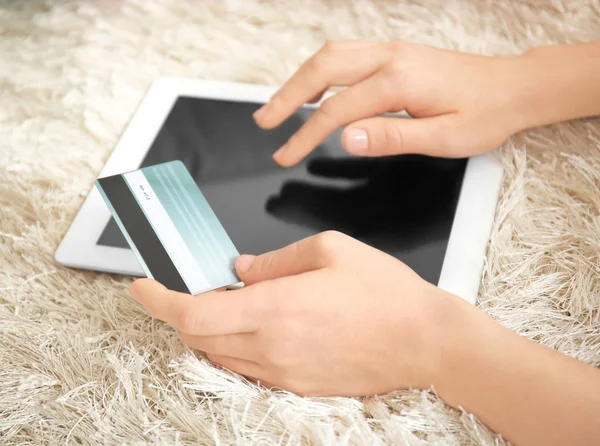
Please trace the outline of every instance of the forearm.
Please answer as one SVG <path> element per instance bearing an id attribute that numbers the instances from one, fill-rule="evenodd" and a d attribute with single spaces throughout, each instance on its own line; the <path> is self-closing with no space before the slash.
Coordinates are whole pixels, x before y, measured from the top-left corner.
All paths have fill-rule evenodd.
<path id="1" fill-rule="evenodd" d="M 545 46 L 532 49 L 517 59 L 520 69 L 514 70 L 515 100 L 515 113 L 517 117 L 519 130 L 579 118 L 600 115 L 600 41 L 568 46 Z"/>
<path id="2" fill-rule="evenodd" d="M 600 440 L 600 370 L 563 355 L 520 336 L 503 327 L 473 307 L 473 311 L 459 312 L 456 317 L 465 320 L 455 320 L 456 328 L 442 363 L 441 379 L 436 388 L 441 397 L 451 405 L 456 407 L 460 406 L 472 413 L 506 438 L 518 444 L 530 445 L 595 444 Z"/>

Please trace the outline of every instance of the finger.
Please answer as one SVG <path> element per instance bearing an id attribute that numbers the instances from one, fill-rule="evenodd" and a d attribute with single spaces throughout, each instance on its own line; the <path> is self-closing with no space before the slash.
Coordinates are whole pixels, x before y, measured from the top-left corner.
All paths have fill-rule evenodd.
<path id="1" fill-rule="evenodd" d="M 386 44 L 379 42 L 334 42 L 324 45 L 319 51 L 303 64 L 271 99 L 268 103 L 254 114 L 254 118 L 259 126 L 263 128 L 272 128 L 277 126 L 290 116 L 294 111 L 307 102 L 320 96 L 331 86 L 343 86 L 352 85 L 372 75 L 389 59 L 389 52 Z"/>
<path id="2" fill-rule="evenodd" d="M 312 151 L 330 135 L 340 127 L 351 122 L 383 113 L 396 106 L 402 106 L 393 103 L 394 97 L 385 91 L 387 83 L 383 81 L 380 76 L 375 75 L 327 99 L 308 120 L 274 155 L 276 162 L 283 166 L 290 166 L 296 164 Z"/>
<path id="3" fill-rule="evenodd" d="M 353 180 L 366 178 L 370 176 L 376 167 L 380 164 L 381 160 L 375 159 L 347 158 L 318 158 L 308 162 L 307 168 L 308 172 L 314 175 L 329 178 L 341 178 Z"/>
<path id="4" fill-rule="evenodd" d="M 382 156 L 402 154 L 421 154 L 433 156 L 455 157 L 460 155 L 451 137 L 453 127 L 454 115 L 449 114 L 434 117 L 413 119 L 386 117 L 378 117 L 357 121 L 346 127 L 342 135 L 342 139 L 345 150 L 355 155 L 362 156 Z"/>
<path id="5" fill-rule="evenodd" d="M 250 333 L 233 334 L 212 336 L 197 336 L 181 333 L 180 335 L 183 342 L 188 346 L 194 349 L 210 354 L 233 357 L 253 361 L 258 356 L 256 346 L 255 337 Z"/>
<path id="6" fill-rule="evenodd" d="M 321 269 L 327 265 L 327 257 L 322 248 L 324 234 L 318 234 L 287 246 L 281 249 L 263 254 L 258 256 L 242 255 L 237 259 L 235 264 L 237 273 L 245 284 L 247 289 L 251 289 L 253 284 L 278 278 L 300 274 L 310 271 Z"/>
<path id="7" fill-rule="evenodd" d="M 265 371 L 261 365 L 257 363 L 238 358 L 218 355 L 211 354 L 207 354 L 207 358 L 214 363 L 233 371 L 241 375 L 251 377 L 257 380 L 261 380 L 261 377 L 265 375 Z"/>
<path id="8" fill-rule="evenodd" d="M 215 291 L 196 296 L 169 290 L 154 280 L 148 279 L 139 279 L 132 284 L 131 293 L 147 310 L 154 317 L 168 323 L 184 333 L 191 335 L 199 335 L 204 336 L 251 332 L 259 329 L 260 319 L 260 314 L 263 302 L 263 294 L 268 294 L 264 289 L 245 289 L 226 291 Z"/>

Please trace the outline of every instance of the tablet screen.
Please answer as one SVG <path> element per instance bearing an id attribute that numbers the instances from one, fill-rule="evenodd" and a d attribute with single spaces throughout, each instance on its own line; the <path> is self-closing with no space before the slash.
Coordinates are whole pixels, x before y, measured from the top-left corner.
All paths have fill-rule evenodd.
<path id="1" fill-rule="evenodd" d="M 186 97 L 179 97 L 144 159 L 142 167 L 178 159 L 185 164 L 236 246 L 241 253 L 258 254 L 279 248 L 319 232 L 331 229 L 343 232 L 404 261 L 426 280 L 437 284 L 440 275 L 467 160 L 451 160 L 409 155 L 379 158 L 358 158 L 347 155 L 341 147 L 339 131 L 329 138 L 300 164 L 291 168 L 279 168 L 270 157 L 314 112 L 310 109 L 301 109 L 280 127 L 267 131 L 257 128 L 251 115 L 261 104 Z M 116 223 L 111 219 L 97 241 L 98 245 L 129 248 Z"/>

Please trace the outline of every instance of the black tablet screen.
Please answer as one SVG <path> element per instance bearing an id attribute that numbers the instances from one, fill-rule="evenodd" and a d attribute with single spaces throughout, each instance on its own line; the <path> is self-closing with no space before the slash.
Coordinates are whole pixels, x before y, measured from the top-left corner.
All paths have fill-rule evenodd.
<path id="1" fill-rule="evenodd" d="M 344 153 L 340 141 L 340 132 L 335 133 L 298 166 L 285 169 L 277 166 L 270 156 L 313 114 L 311 109 L 302 109 L 277 129 L 266 131 L 258 128 L 251 117 L 260 104 L 184 97 L 179 97 L 143 161 L 142 167 L 178 159 L 186 165 L 239 251 L 256 254 L 276 249 L 316 233 L 330 229 L 341 231 L 401 259 L 425 279 L 436 285 L 439 278 L 467 160 L 451 160 L 409 155 L 379 158 L 355 158 Z M 128 248 L 127 242 L 112 219 L 96 242 L 101 245 Z"/>

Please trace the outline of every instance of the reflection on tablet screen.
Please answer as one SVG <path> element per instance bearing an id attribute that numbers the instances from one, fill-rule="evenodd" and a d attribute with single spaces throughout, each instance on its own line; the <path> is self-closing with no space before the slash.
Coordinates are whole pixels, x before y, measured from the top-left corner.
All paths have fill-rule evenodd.
<path id="1" fill-rule="evenodd" d="M 439 278 L 467 160 L 446 160 L 415 156 L 375 158 L 357 158 L 346 155 L 340 144 L 340 131 L 331 136 L 300 165 L 285 169 L 277 166 L 270 156 L 312 115 L 312 110 L 302 109 L 277 129 L 265 131 L 258 128 L 251 117 L 260 104 L 182 97 L 177 100 L 141 165 L 152 165 L 176 159 L 183 161 L 240 252 L 257 254 L 275 249 L 322 231 L 332 229 L 346 233 L 404 261 L 426 280 L 436 284 Z M 96 242 L 101 245 L 128 248 L 127 243 L 112 219 Z"/>

